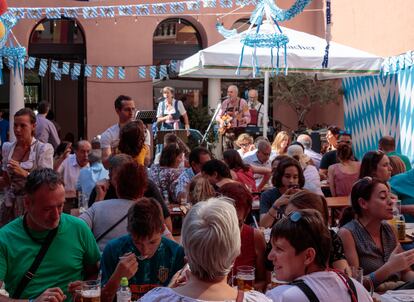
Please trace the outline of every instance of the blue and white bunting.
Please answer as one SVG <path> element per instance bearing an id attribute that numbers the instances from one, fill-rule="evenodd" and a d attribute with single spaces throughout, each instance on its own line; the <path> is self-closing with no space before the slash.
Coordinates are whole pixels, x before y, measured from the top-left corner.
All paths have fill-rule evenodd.
<path id="1" fill-rule="evenodd" d="M 97 66 L 95 70 L 96 77 L 99 79 L 102 79 L 103 75 L 103 67 L 101 66 Z"/>
<path id="2" fill-rule="evenodd" d="M 48 67 L 48 60 L 46 59 L 42 59 L 40 60 L 39 71 L 39 76 L 44 77 L 47 71 Z"/>
<path id="3" fill-rule="evenodd" d="M 74 69 L 73 67 L 71 70 L 70 76 L 72 81 L 73 80 L 78 80 L 78 76 L 75 74 Z"/>
<path id="4" fill-rule="evenodd" d="M 203 6 L 206 8 L 216 8 L 216 0 L 204 0 L 203 2 Z"/>
<path id="5" fill-rule="evenodd" d="M 166 65 L 160 65 L 160 69 L 159 74 L 161 79 L 168 76 L 167 67 Z"/>
<path id="6" fill-rule="evenodd" d="M 97 7 L 85 7 L 82 9 L 83 17 L 86 19 L 97 18 L 98 16 L 98 14 Z"/>
<path id="7" fill-rule="evenodd" d="M 142 66 L 138 67 L 138 74 L 140 78 L 146 78 L 146 66 Z"/>
<path id="8" fill-rule="evenodd" d="M 78 14 L 78 9 L 76 8 L 64 8 L 64 9 L 63 13 L 66 18 L 78 18 L 79 12 Z"/>
<path id="9" fill-rule="evenodd" d="M 124 67 L 118 67 L 118 79 L 123 80 L 126 78 L 125 74 L 125 70 Z"/>
<path id="10" fill-rule="evenodd" d="M 13 17 L 14 16 L 17 19 L 21 19 L 25 18 L 25 9 L 23 8 L 15 8 L 9 7 L 8 9 L 8 13 L 9 11 Z"/>
<path id="11" fill-rule="evenodd" d="M 184 3 L 174 3 L 170 4 L 170 9 L 171 13 L 182 13 L 184 11 L 185 7 Z"/>
<path id="12" fill-rule="evenodd" d="M 126 6 L 121 6 L 118 8 L 118 12 L 119 16 L 129 16 L 133 15 L 133 11 L 132 6 L 128 6 L 124 5 Z"/>
<path id="13" fill-rule="evenodd" d="M 115 8 L 113 7 L 101 7 L 100 10 L 100 16 L 106 18 L 110 18 L 115 17 Z"/>
<path id="14" fill-rule="evenodd" d="M 6 57 L 6 65 L 9 69 L 13 69 L 15 65 L 14 59 L 11 57 Z"/>
<path id="15" fill-rule="evenodd" d="M 38 8 L 31 8 L 26 10 L 28 20 L 29 19 L 40 19 L 42 16 L 42 9 Z"/>
<path id="16" fill-rule="evenodd" d="M 138 5 L 134 8 L 136 8 L 136 15 L 141 16 L 148 15 L 150 14 L 149 5 Z"/>
<path id="17" fill-rule="evenodd" d="M 166 14 L 167 12 L 167 5 L 165 4 L 155 4 L 151 5 L 153 13 L 154 14 Z"/>
<path id="18" fill-rule="evenodd" d="M 87 77 L 92 77 L 92 66 L 88 64 L 86 66 L 85 64 L 84 72 L 84 76 Z"/>
<path id="19" fill-rule="evenodd" d="M 58 72 L 59 66 L 59 61 L 53 60 L 52 59 L 51 66 L 51 73 L 57 74 L 56 73 Z"/>
<path id="20" fill-rule="evenodd" d="M 72 72 L 73 70 L 73 75 L 77 77 L 81 76 L 80 75 L 81 69 L 81 64 L 77 63 L 74 63 L 73 69 Z"/>
<path id="21" fill-rule="evenodd" d="M 36 58 L 34 57 L 29 57 L 25 65 L 26 68 L 29 69 L 33 69 L 35 66 L 36 62 Z"/>
<path id="22" fill-rule="evenodd" d="M 54 78 L 56 81 L 60 81 L 62 77 L 61 69 L 59 67 L 54 74 Z"/>
<path id="23" fill-rule="evenodd" d="M 61 17 L 61 15 L 60 8 L 47 8 L 45 9 L 46 17 L 49 19 L 60 19 Z"/>
<path id="24" fill-rule="evenodd" d="M 225 8 L 232 8 L 233 6 L 233 1 L 231 0 L 220 0 L 220 7 Z"/>
<path id="25" fill-rule="evenodd" d="M 62 72 L 60 72 L 64 75 L 69 75 L 70 69 L 70 63 L 68 62 L 63 62 L 62 68 Z"/>
<path id="26" fill-rule="evenodd" d="M 155 79 L 157 76 L 157 67 L 152 65 L 151 67 L 150 65 L 150 78 Z"/>
<path id="27" fill-rule="evenodd" d="M 178 62 L 175 60 L 171 60 L 170 65 L 170 71 L 175 73 L 176 72 L 178 71 Z"/>
<path id="28" fill-rule="evenodd" d="M 114 67 L 110 66 L 108 67 L 107 68 L 106 73 L 106 77 L 109 79 L 114 79 L 115 75 L 115 71 Z"/>
<path id="29" fill-rule="evenodd" d="M 194 1 L 190 2 L 187 2 L 187 9 L 191 11 L 195 11 L 200 9 L 200 2 L 198 1 Z"/>

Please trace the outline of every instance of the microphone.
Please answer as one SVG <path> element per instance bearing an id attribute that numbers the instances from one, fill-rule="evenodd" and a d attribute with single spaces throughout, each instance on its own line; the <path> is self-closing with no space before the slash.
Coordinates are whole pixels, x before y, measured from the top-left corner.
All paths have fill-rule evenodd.
<path id="1" fill-rule="evenodd" d="M 165 100 L 165 97 L 159 97 L 157 100 L 157 102 L 161 102 Z"/>

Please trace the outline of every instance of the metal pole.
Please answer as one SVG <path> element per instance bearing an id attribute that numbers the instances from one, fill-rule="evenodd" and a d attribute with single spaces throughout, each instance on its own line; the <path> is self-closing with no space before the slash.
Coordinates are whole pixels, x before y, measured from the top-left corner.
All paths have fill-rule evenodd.
<path id="1" fill-rule="evenodd" d="M 268 124 L 269 119 L 268 116 L 269 109 L 268 111 L 269 105 L 269 71 L 265 71 L 264 82 L 264 108 L 263 127 L 263 136 L 266 137 L 267 137 Z"/>

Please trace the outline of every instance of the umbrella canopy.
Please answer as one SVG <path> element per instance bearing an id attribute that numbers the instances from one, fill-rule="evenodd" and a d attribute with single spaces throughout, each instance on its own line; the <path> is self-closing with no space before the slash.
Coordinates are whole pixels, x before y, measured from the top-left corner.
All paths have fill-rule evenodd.
<path id="1" fill-rule="evenodd" d="M 383 59 L 375 55 L 334 42 L 330 42 L 328 68 L 322 68 L 322 62 L 325 54 L 326 40 L 317 36 L 287 28 L 281 27 L 282 32 L 290 38 L 287 47 L 287 58 L 288 72 L 300 72 L 320 75 L 324 78 L 337 78 L 358 75 L 370 75 L 379 73 Z M 217 78 L 252 78 L 252 68 L 253 48 L 245 47 L 242 66 L 240 70 L 240 75 L 236 75 L 236 71 L 239 64 L 239 60 L 242 47 L 241 39 L 245 32 L 234 36 L 202 50 L 181 62 L 179 76 L 186 77 Z M 270 48 L 257 48 L 256 53 L 258 66 L 263 73 L 257 76 L 264 77 L 264 71 L 272 71 L 272 66 L 276 67 L 277 57 L 279 58 L 279 66 L 282 72 L 285 68 L 284 57 L 284 51 L 281 47 L 278 56 L 277 49 L 273 49 L 273 65 L 271 52 Z M 259 33 L 270 34 L 278 32 L 274 25 L 264 21 Z"/>

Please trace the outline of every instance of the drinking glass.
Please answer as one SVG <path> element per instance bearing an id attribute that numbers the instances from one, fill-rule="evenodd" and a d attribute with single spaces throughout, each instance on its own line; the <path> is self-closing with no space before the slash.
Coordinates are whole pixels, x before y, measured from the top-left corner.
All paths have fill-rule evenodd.
<path id="1" fill-rule="evenodd" d="M 79 212 L 81 213 L 85 212 L 88 208 L 88 204 L 89 200 L 88 195 L 85 194 L 81 192 L 79 192 L 78 197 L 78 202 Z"/>
<path id="2" fill-rule="evenodd" d="M 82 282 L 81 291 L 82 302 L 100 302 L 101 289 L 100 282 L 99 280 L 90 280 Z"/>
<path id="3" fill-rule="evenodd" d="M 363 284 L 363 268 L 359 267 L 357 267 L 351 266 L 351 270 L 352 278 L 353 278 L 361 284 Z"/>
<path id="4" fill-rule="evenodd" d="M 252 290 L 254 285 L 255 275 L 255 268 L 252 266 L 241 266 L 237 267 L 237 276 L 236 274 L 237 285 L 239 290 L 248 291 Z"/>
<path id="5" fill-rule="evenodd" d="M 274 288 L 281 285 L 289 284 L 289 282 L 278 280 L 276 276 L 276 272 L 274 271 L 272 271 L 271 274 L 271 288 Z"/>

